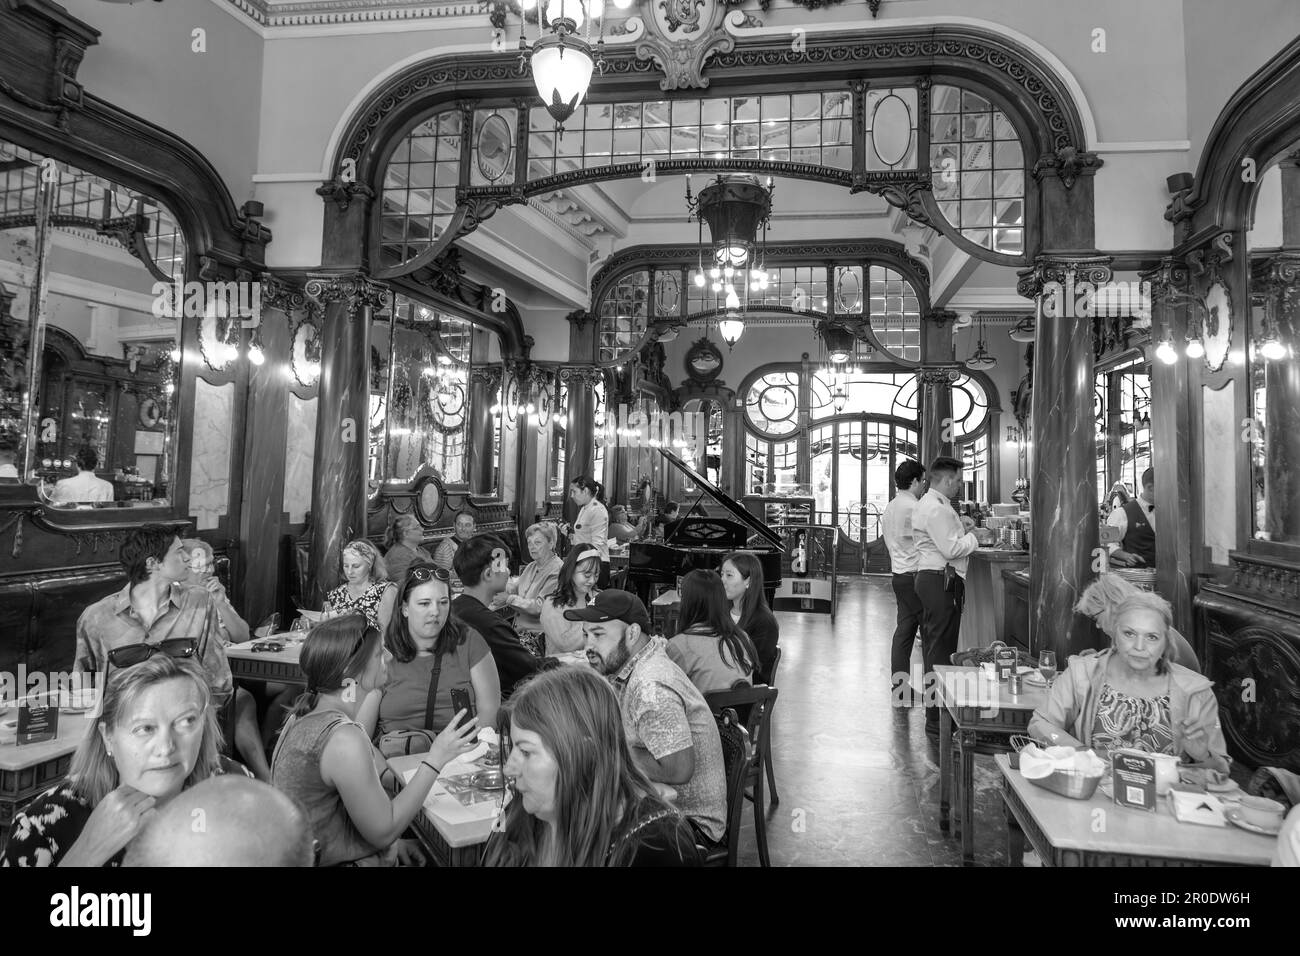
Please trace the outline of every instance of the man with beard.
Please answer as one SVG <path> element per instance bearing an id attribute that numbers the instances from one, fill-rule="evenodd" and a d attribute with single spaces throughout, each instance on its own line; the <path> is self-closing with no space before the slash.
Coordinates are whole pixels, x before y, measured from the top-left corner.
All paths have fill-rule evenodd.
<path id="1" fill-rule="evenodd" d="M 670 785 L 677 790 L 676 806 L 688 819 L 704 846 L 715 846 L 725 835 L 727 793 L 723 758 L 717 724 L 705 700 L 684 672 L 666 655 L 666 639 L 649 635 L 649 617 L 642 601 L 627 591 L 611 589 L 602 591 L 589 607 L 564 611 L 567 620 L 584 622 L 588 663 L 610 680 L 619 698 L 624 727 L 634 760 L 652 781 Z"/>

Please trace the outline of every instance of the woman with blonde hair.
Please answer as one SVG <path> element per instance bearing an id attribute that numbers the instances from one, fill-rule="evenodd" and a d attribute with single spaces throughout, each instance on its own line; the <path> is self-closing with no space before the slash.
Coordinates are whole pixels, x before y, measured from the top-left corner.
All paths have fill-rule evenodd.
<path id="1" fill-rule="evenodd" d="M 404 514 L 396 517 L 387 528 L 384 541 L 386 550 L 384 556 L 389 580 L 396 586 L 400 588 L 409 567 L 415 563 L 432 564 L 432 555 L 423 547 L 424 529 L 419 520 L 413 514 Z"/>
<path id="2" fill-rule="evenodd" d="M 324 620 L 355 611 L 364 614 L 371 626 L 383 633 L 387 628 L 397 596 L 397 588 L 389 581 L 386 563 L 376 547 L 367 540 L 360 539 L 348 543 L 342 550 L 342 570 L 346 581 L 326 594 Z"/>
<path id="3" fill-rule="evenodd" d="M 110 663 L 102 710 L 73 756 L 68 780 L 38 796 L 15 817 L 0 866 L 65 866 L 94 867 L 119 865 L 126 846 L 160 807 L 186 789 L 209 777 L 229 772 L 251 776 L 243 766 L 220 755 L 221 735 L 205 671 L 194 658 L 197 648 L 194 639 L 173 639 L 158 645 L 135 645 L 112 652 Z M 129 664 L 120 660 L 125 649 L 132 658 L 148 655 Z"/>
<path id="4" fill-rule="evenodd" d="M 521 643 L 538 657 L 543 656 L 545 640 L 541 617 L 544 598 L 555 591 L 563 561 L 554 553 L 558 534 L 555 525 L 547 522 L 530 525 L 525 534 L 525 541 L 532 560 L 522 569 L 518 577 L 509 581 L 505 591 L 498 595 L 499 603 L 493 607 L 511 607 L 516 609 L 514 624 Z"/>
<path id="5" fill-rule="evenodd" d="M 1070 659 L 1066 671 L 1055 680 L 1046 703 L 1036 711 L 1028 729 L 1031 736 L 1047 744 L 1092 748 L 1103 756 L 1116 749 L 1136 749 L 1179 756 L 1224 774 L 1230 769 L 1212 683 L 1193 669 L 1176 662 L 1180 637 L 1173 628 L 1170 604 L 1158 595 L 1138 589 L 1109 573 L 1086 589 L 1076 609 L 1095 616 L 1099 625 L 1111 638 L 1111 647 L 1099 653 L 1089 651 Z"/>
<path id="6" fill-rule="evenodd" d="M 607 681 L 588 668 L 564 667 L 540 673 L 519 688 L 508 709 L 510 751 L 505 770 L 515 793 L 486 849 L 485 862 L 495 866 L 637 867 L 701 865 L 693 833 L 685 818 L 661 798 L 631 756 L 615 692 Z"/>

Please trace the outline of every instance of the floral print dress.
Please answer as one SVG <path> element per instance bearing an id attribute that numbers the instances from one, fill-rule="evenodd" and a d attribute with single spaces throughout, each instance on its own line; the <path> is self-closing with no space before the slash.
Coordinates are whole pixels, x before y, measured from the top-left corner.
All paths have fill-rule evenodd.
<path id="1" fill-rule="evenodd" d="M 1136 749 L 1152 753 L 1173 754 L 1173 734 L 1169 694 L 1152 698 L 1131 696 L 1116 690 L 1107 682 L 1102 689 L 1092 729 L 1092 747 L 1100 754 L 1119 749 Z"/>
<path id="2" fill-rule="evenodd" d="M 360 598 L 351 597 L 347 584 L 343 584 L 328 592 L 325 600 L 328 608 L 337 611 L 356 611 L 364 614 L 370 626 L 379 630 L 378 609 L 389 582 L 379 582 L 370 585 Z"/>

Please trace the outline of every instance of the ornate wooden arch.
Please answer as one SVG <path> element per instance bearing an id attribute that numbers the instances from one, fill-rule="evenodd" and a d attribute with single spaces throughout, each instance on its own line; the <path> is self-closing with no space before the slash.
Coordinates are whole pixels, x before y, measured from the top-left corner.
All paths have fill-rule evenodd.
<path id="1" fill-rule="evenodd" d="M 724 95 L 735 90 L 752 91 L 777 80 L 857 83 L 917 79 L 924 95 L 932 82 L 954 82 L 985 94 L 1013 120 L 1026 148 L 1026 174 L 1046 166 L 1060 168 L 1072 184 L 1076 167 L 1089 163 L 1082 120 L 1064 82 L 1038 54 L 988 29 L 964 24 L 923 27 L 911 26 L 808 35 L 804 49 L 795 52 L 785 36 L 738 36 L 731 50 L 721 51 L 707 64 L 709 94 Z M 440 109 L 509 104 L 522 108 L 537 101 L 526 74 L 520 74 L 515 54 L 460 55 L 437 56 L 401 70 L 373 91 L 348 122 L 332 162 L 332 178 L 320 191 L 343 205 L 356 195 L 379 196 L 388 157 L 411 128 Z M 931 196 L 929 156 L 923 155 L 916 170 L 880 173 L 862 169 L 838 170 L 784 161 L 691 159 L 656 162 L 657 172 L 752 171 L 837 183 L 852 191 L 874 192 L 915 219 L 940 229 L 973 254 L 1007 265 L 1025 258 L 996 253 L 968 242 L 940 216 Z M 503 206 L 567 185 L 642 175 L 644 162 L 630 162 L 574 171 L 499 187 L 460 187 L 456 212 L 442 237 L 401 269 L 419 268 Z M 607 67 L 592 98 L 659 100 L 700 93 L 696 90 L 663 90 L 656 81 L 660 70 L 653 59 L 640 59 L 630 45 L 607 50 Z M 1029 213 L 1036 188 L 1026 175 L 1026 238 L 1037 235 Z M 368 229 L 373 260 L 378 251 L 376 228 Z M 518 141 L 526 141 L 527 129 L 516 130 Z"/>

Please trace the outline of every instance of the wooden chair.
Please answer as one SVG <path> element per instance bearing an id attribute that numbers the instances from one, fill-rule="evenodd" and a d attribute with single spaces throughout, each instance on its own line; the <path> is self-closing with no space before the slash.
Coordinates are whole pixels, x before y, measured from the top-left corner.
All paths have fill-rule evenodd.
<path id="1" fill-rule="evenodd" d="M 727 823 L 724 841 L 717 846 L 701 848 L 705 867 L 735 867 L 744 805 L 745 782 L 753 760 L 754 749 L 751 745 L 748 732 L 733 709 L 727 708 L 718 718 L 718 728 L 722 749 L 727 790 Z"/>
<path id="2" fill-rule="evenodd" d="M 764 685 L 751 686 L 742 684 L 729 691 L 714 692 L 704 696 L 711 710 L 718 717 L 731 713 L 742 715 L 752 749 L 741 788 L 742 800 L 747 799 L 752 801 L 755 830 L 761 867 L 770 866 L 765 824 L 763 787 L 765 774 L 766 752 L 765 740 L 770 731 L 770 718 L 778 693 L 777 689 Z"/>
<path id="3" fill-rule="evenodd" d="M 772 733 L 770 728 L 771 720 L 771 714 L 769 709 L 768 720 L 768 732 L 764 734 L 762 741 L 763 754 L 771 805 L 775 806 L 780 802 L 775 783 L 771 749 L 771 743 Z M 772 663 L 768 681 L 768 686 L 775 688 L 777 672 L 782 654 L 781 649 L 778 645 Z"/>

